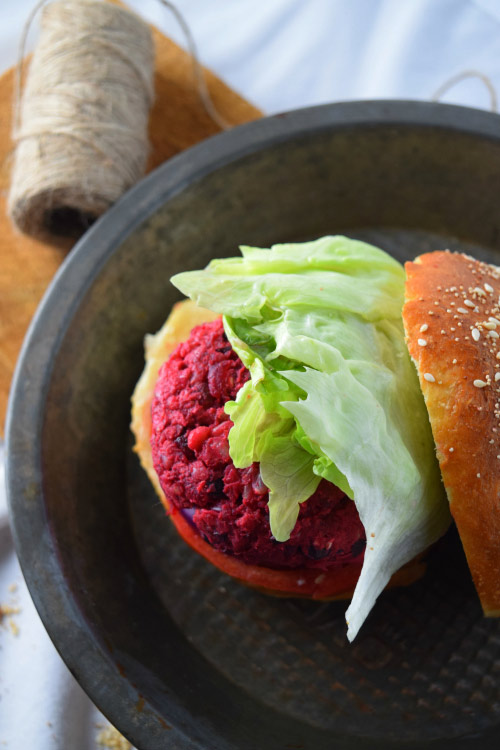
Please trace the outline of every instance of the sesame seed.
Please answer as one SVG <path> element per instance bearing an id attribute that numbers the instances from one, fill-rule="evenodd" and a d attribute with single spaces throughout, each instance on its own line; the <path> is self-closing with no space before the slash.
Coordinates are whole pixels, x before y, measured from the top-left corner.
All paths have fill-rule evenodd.
<path id="1" fill-rule="evenodd" d="M 494 378 L 495 382 L 496 382 L 500 381 L 500 372 L 496 372 Z"/>
<path id="2" fill-rule="evenodd" d="M 467 307 L 472 308 L 476 307 L 475 306 L 475 303 L 470 300 L 466 299 L 464 299 L 464 303 Z"/>
<path id="3" fill-rule="evenodd" d="M 419 329 L 422 333 L 428 330 L 428 325 L 427 323 L 423 323 L 425 324 L 421 325 L 420 329 Z"/>
<path id="4" fill-rule="evenodd" d="M 485 291 L 479 287 L 477 287 L 473 289 L 472 292 L 477 294 L 481 296 L 486 296 L 485 293 Z"/>
<path id="5" fill-rule="evenodd" d="M 450 447 L 449 450 L 449 452 L 454 452 L 454 448 L 452 447 Z"/>
<path id="6" fill-rule="evenodd" d="M 466 314 L 468 313 L 468 311 L 462 307 L 458 307 L 457 310 L 459 313 Z"/>
<path id="7" fill-rule="evenodd" d="M 473 328 L 471 333 L 473 338 L 476 342 L 479 341 L 480 337 L 480 332 L 477 328 Z"/>
<path id="8" fill-rule="evenodd" d="M 477 473 L 477 478 L 480 478 L 481 476 L 481 474 L 479 473 Z"/>
<path id="9" fill-rule="evenodd" d="M 487 383 L 484 381 L 480 379 L 477 379 L 473 381 L 473 385 L 478 388 L 482 388 L 487 386 Z"/>
<path id="10" fill-rule="evenodd" d="M 427 341 L 425 339 L 419 338 L 418 341 L 418 345 L 423 347 L 427 345 Z"/>
<path id="11" fill-rule="evenodd" d="M 435 381 L 435 379 L 433 375 L 429 373 L 424 373 L 424 376 L 423 376 L 426 381 L 434 383 Z"/>
<path id="12" fill-rule="evenodd" d="M 497 323 L 496 321 L 492 321 L 491 319 L 487 322 L 483 322 L 482 325 L 485 328 L 489 330 L 493 330 L 496 329 Z"/>
<path id="13" fill-rule="evenodd" d="M 496 331 L 492 330 L 491 329 L 487 335 L 488 338 L 492 338 L 496 339 L 500 338 L 499 334 Z"/>
<path id="14" fill-rule="evenodd" d="M 494 290 L 492 286 L 487 283 L 484 284 L 484 289 L 489 293 L 493 293 Z"/>

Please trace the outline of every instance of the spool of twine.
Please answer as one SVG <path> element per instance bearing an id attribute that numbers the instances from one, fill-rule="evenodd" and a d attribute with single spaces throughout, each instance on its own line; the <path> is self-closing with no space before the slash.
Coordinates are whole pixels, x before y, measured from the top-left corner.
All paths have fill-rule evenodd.
<path id="1" fill-rule="evenodd" d="M 14 125 L 15 150 L 8 205 L 10 217 L 21 231 L 42 238 L 80 234 L 144 174 L 149 147 L 147 130 L 149 110 L 153 100 L 154 47 L 150 28 L 133 13 L 100 0 L 56 0 L 43 8 L 39 41 L 34 51 Z"/>

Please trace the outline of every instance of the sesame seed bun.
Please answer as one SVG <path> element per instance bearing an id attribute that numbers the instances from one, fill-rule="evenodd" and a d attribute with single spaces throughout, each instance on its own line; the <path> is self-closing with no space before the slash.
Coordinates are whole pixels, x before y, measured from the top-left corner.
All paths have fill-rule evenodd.
<path id="1" fill-rule="evenodd" d="M 145 340 L 145 367 L 132 396 L 132 415 L 131 428 L 135 438 L 134 450 L 138 455 L 141 463 L 178 533 L 190 547 L 220 570 L 242 583 L 267 594 L 324 600 L 346 599 L 351 597 L 363 565 L 358 559 L 342 567 L 324 572 L 309 568 L 280 570 L 249 564 L 215 549 L 199 535 L 178 509 L 170 504 L 164 494 L 153 465 L 150 442 L 151 426 L 151 405 L 159 369 L 178 344 L 187 339 L 193 327 L 220 317 L 209 310 L 197 307 L 190 299 L 176 304 L 166 322 L 156 335 L 148 335 Z M 426 565 L 419 556 L 393 575 L 387 587 L 410 585 L 425 573 Z"/>
<path id="2" fill-rule="evenodd" d="M 456 523 L 485 616 L 500 616 L 500 273 L 500 269 L 473 259 L 465 255 L 444 251 L 425 254 L 406 264 L 406 302 L 402 311 L 409 352 L 416 364 L 431 424 L 439 462 L 453 517 Z"/>

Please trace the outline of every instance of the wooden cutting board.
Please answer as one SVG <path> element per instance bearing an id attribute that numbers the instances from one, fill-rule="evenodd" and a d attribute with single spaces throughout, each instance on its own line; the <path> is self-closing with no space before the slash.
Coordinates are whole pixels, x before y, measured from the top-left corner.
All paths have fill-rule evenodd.
<path id="1" fill-rule="evenodd" d="M 6 204 L 12 147 L 10 139 L 14 73 L 11 68 L 0 79 L 0 221 L 0 438 L 3 434 L 9 389 L 16 361 L 28 325 L 49 283 L 74 241 L 68 241 L 63 247 L 38 241 L 21 234 L 14 228 L 6 214 Z M 153 29 L 156 56 L 155 67 L 155 103 L 150 114 L 150 138 L 152 149 L 148 165 L 150 171 L 175 154 L 218 132 L 219 128 L 207 114 L 199 98 L 194 82 L 192 61 L 189 55 L 157 30 Z M 206 81 L 215 106 L 222 116 L 233 126 L 261 117 L 261 112 L 236 93 L 209 71 L 205 70 Z"/>

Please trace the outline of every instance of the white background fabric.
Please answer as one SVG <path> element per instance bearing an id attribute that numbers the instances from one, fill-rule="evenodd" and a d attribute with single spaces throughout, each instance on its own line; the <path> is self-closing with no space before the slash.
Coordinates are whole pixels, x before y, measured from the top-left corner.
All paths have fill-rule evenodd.
<path id="1" fill-rule="evenodd" d="M 472 69 L 485 73 L 500 92 L 500 0 L 178 0 L 177 4 L 192 30 L 201 60 L 232 86 L 268 114 L 293 108 L 346 99 L 387 98 L 429 99 L 444 81 L 463 70 Z M 3 480 L 3 457 L 0 449 L 0 604 L 17 604 L 22 611 L 12 617 L 20 631 L 15 637 L 5 620 L 0 626 L 0 746 L 12 750 L 96 750 L 97 723 L 104 721 L 66 669 L 42 627 L 22 579 L 9 532 Z M 17 61 L 20 32 L 34 4 L 33 0 L 0 0 L 0 73 Z M 131 0 L 128 4 L 185 47 L 184 35 L 169 10 L 155 0 Z M 469 80 L 455 86 L 444 100 L 489 109 L 489 94 L 479 80 Z M 34 23 L 27 48 L 32 48 L 38 28 Z"/>

